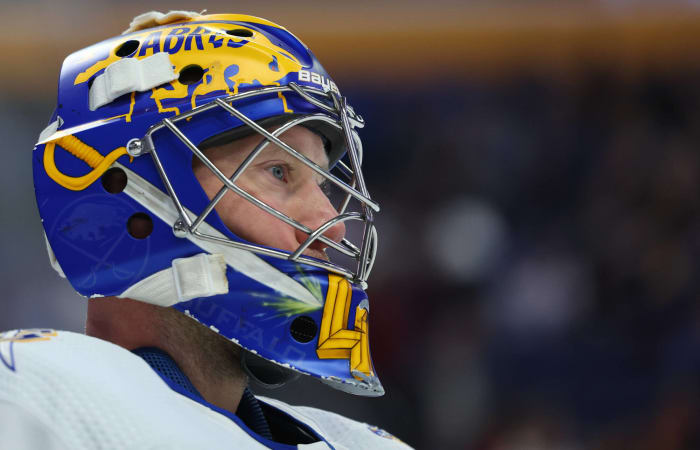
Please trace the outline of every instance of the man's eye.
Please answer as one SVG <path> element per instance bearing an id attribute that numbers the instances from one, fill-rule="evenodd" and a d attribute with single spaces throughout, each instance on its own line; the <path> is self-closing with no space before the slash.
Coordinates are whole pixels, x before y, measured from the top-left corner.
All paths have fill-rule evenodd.
<path id="1" fill-rule="evenodd" d="M 273 166 L 268 169 L 272 174 L 274 177 L 282 181 L 284 181 L 285 177 L 285 172 L 282 166 Z"/>

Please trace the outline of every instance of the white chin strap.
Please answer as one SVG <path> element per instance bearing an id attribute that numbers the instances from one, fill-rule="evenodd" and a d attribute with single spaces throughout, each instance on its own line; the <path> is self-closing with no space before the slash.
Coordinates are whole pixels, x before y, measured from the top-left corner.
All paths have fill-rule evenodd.
<path id="1" fill-rule="evenodd" d="M 171 267 L 153 274 L 128 288 L 119 297 L 132 299 L 164 307 L 171 306 L 177 303 L 200 297 L 207 297 L 215 295 L 228 293 L 228 281 L 226 275 L 226 263 L 222 254 L 213 255 L 205 253 L 186 258 L 174 259 Z"/>
<path id="2" fill-rule="evenodd" d="M 213 254 L 201 253 L 191 257 L 174 259 L 170 268 L 159 271 L 131 286 L 117 297 L 132 299 L 159 306 L 171 306 L 177 303 L 200 297 L 206 297 L 228 293 L 228 280 L 226 276 L 226 263 L 223 254 Z M 60 266 L 44 233 L 44 237 L 51 266 L 62 278 L 67 278 Z M 102 297 L 98 294 L 91 297 Z"/>

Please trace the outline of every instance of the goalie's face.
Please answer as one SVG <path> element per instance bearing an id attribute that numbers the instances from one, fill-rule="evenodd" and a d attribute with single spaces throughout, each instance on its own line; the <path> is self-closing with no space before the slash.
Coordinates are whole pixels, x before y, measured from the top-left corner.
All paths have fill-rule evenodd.
<path id="1" fill-rule="evenodd" d="M 246 192 L 289 217 L 314 230 L 338 214 L 324 191 L 325 179 L 302 162 L 271 142 L 255 158 L 249 166 L 240 174 L 235 183 Z M 292 252 L 308 238 L 308 234 L 296 229 L 270 214 L 234 192 L 228 191 L 214 207 L 226 226 L 236 235 L 251 242 Z M 205 150 L 205 154 L 226 176 L 231 176 L 246 158 L 264 138 L 255 132 L 251 136 Z M 321 138 L 313 132 L 301 126 L 295 126 L 279 136 L 281 140 L 323 168 L 328 169 L 328 158 Z M 194 158 L 193 167 L 194 173 L 209 198 L 214 198 L 224 184 L 198 158 Z M 326 245 L 317 239 L 303 254 L 328 261 L 325 251 Z M 339 243 L 345 235 L 345 225 L 341 221 L 324 232 L 324 236 Z"/>

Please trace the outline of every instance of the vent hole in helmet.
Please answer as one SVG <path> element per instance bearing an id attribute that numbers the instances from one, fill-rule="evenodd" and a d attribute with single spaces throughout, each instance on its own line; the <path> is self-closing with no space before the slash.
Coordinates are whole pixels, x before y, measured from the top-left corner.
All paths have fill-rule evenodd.
<path id="1" fill-rule="evenodd" d="M 122 58 L 130 56 L 135 53 L 139 46 L 140 42 L 137 40 L 128 40 L 120 45 L 115 51 L 115 55 Z"/>
<path id="2" fill-rule="evenodd" d="M 110 194 L 116 194 L 122 192 L 126 186 L 127 182 L 127 176 L 125 172 L 120 168 L 111 168 L 103 174 L 101 179 L 103 188 Z"/>
<path id="3" fill-rule="evenodd" d="M 144 213 L 140 212 L 132 215 L 129 219 L 127 223 L 127 229 L 130 235 L 136 239 L 144 239 L 152 233 L 153 229 L 153 223 L 151 217 Z"/>
<path id="4" fill-rule="evenodd" d="M 310 316 L 299 316 L 291 323 L 290 332 L 293 338 L 300 343 L 305 343 L 313 340 L 316 336 L 318 328 L 315 321 Z"/>
<path id="5" fill-rule="evenodd" d="M 253 32 L 249 30 L 245 29 L 234 29 L 230 30 L 227 30 L 226 33 L 233 36 L 240 37 L 251 37 L 253 36 Z"/>
<path id="6" fill-rule="evenodd" d="M 201 80 L 204 74 L 203 68 L 198 65 L 190 65 L 183 68 L 180 72 L 178 80 L 181 84 L 188 85 L 194 84 Z"/>

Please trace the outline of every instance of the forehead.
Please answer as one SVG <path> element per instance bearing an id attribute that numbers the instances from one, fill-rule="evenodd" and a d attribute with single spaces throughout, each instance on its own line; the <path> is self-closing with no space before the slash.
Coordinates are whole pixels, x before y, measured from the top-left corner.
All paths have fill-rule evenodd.
<path id="1" fill-rule="evenodd" d="M 302 126 L 295 126 L 279 135 L 279 139 L 323 168 L 327 169 L 329 162 L 322 138 L 312 130 Z M 253 134 L 237 140 L 205 149 L 204 153 L 211 159 L 217 161 L 228 160 L 235 162 L 242 160 L 259 144 L 266 138 L 255 131 Z M 301 162 L 285 150 L 274 143 L 270 142 L 257 157 L 273 157 Z M 273 132 L 276 127 L 268 127 L 267 131 Z"/>

